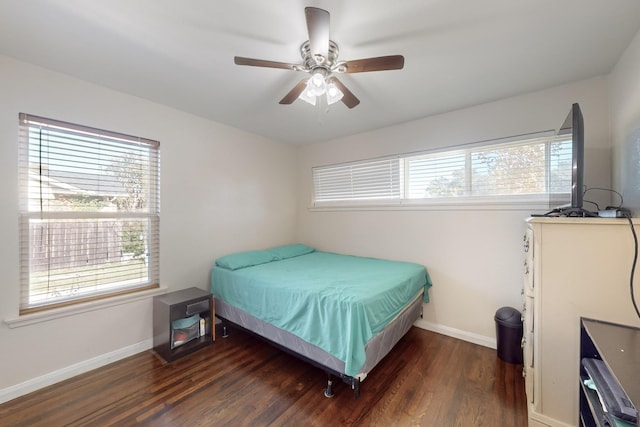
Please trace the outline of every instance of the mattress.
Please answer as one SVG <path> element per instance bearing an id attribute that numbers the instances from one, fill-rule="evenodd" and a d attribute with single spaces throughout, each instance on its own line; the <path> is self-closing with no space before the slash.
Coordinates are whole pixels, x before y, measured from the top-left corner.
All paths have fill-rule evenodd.
<path id="1" fill-rule="evenodd" d="M 427 289 L 432 285 L 425 268 L 418 264 L 352 256 L 316 251 L 303 245 L 289 245 L 269 250 L 247 252 L 218 259 L 212 273 L 212 292 L 215 299 L 230 305 L 259 320 L 287 332 L 316 347 L 344 363 L 344 374 L 355 377 L 361 372 L 367 358 L 366 344 L 397 317 L 419 293 L 428 302 Z"/>

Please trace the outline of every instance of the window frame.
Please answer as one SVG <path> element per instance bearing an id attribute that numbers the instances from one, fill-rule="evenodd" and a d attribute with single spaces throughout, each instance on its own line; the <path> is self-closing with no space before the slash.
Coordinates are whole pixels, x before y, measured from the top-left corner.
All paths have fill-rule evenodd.
<path id="1" fill-rule="evenodd" d="M 309 210 L 326 210 L 407 209 L 442 210 L 457 209 L 474 210 L 497 209 L 545 209 L 565 203 L 570 199 L 570 184 L 566 192 L 557 193 L 549 192 L 550 157 L 549 148 L 552 143 L 565 140 L 567 136 L 557 137 L 555 131 L 549 130 L 534 133 L 422 151 L 405 153 L 390 156 L 312 167 L 312 193 Z M 532 145 L 541 142 L 545 142 L 545 192 L 524 194 L 481 195 L 469 194 L 472 178 L 471 157 L 474 151 Z M 372 162 L 385 158 L 397 158 L 400 162 L 400 198 L 391 200 L 341 200 L 323 201 L 317 200 L 315 176 L 318 170 L 342 165 Z M 424 197 L 411 197 L 410 188 L 411 184 L 409 162 L 424 157 L 449 156 L 457 153 L 465 156 L 465 194 L 458 196 Z"/>
<path id="2" fill-rule="evenodd" d="M 20 297 L 19 316 L 30 315 L 43 311 L 103 300 L 135 293 L 144 294 L 159 288 L 160 161 L 160 143 L 153 140 L 37 116 L 24 113 L 19 113 L 19 157 L 18 161 L 19 181 L 19 222 L 20 244 L 19 264 L 20 274 Z M 144 251 L 140 254 L 146 276 L 136 278 L 137 282 L 99 290 L 95 285 L 93 291 L 57 297 L 46 296 L 42 301 L 33 301 L 31 285 L 36 266 L 30 254 L 34 243 L 30 240 L 33 226 L 39 222 L 60 225 L 65 221 L 95 225 L 105 221 L 115 224 L 140 222 L 144 228 Z M 78 144 L 94 144 L 102 147 L 104 142 L 126 153 L 130 150 L 136 150 L 140 155 L 142 167 L 135 163 L 144 178 L 148 182 L 147 207 L 125 211 L 118 209 L 106 213 L 97 207 L 89 207 L 84 211 L 62 208 L 58 210 L 43 208 L 43 177 L 42 170 L 54 165 L 42 156 L 42 147 L 38 148 L 38 158 L 34 165 L 41 170 L 37 178 L 40 194 L 35 197 L 30 193 L 33 177 L 30 171 L 34 164 L 32 155 L 33 143 L 31 133 L 35 129 L 44 129 L 60 138 L 61 144 L 68 148 L 73 138 L 78 138 Z M 64 155 L 73 155 L 73 161 L 79 163 L 83 160 L 80 155 L 89 151 L 84 146 L 78 150 L 60 151 Z M 94 275 L 99 278 L 104 278 L 110 268 L 104 268 Z M 40 208 L 34 208 L 31 204 L 33 200 L 39 200 Z M 50 247 L 51 240 L 47 240 L 42 247 Z M 101 267 L 107 263 L 103 261 L 94 264 Z M 112 153 L 110 158 L 116 158 L 116 154 Z M 84 289 L 80 278 L 80 288 Z M 73 248 L 76 243 L 69 243 Z M 69 170 L 77 171 L 71 166 Z M 116 279 L 110 279 L 113 284 Z M 50 254 L 47 259 L 54 257 Z"/>

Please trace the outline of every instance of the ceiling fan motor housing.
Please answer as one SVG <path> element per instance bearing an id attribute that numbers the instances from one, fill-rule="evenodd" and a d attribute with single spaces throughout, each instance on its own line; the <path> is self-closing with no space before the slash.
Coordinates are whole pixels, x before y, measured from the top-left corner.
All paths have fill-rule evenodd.
<path id="1" fill-rule="evenodd" d="M 319 67 L 326 69 L 327 71 L 331 71 L 336 63 L 339 54 L 339 50 L 337 44 L 329 39 L 328 58 L 316 57 L 311 53 L 310 44 L 308 40 L 302 44 L 300 48 L 300 52 L 303 60 L 304 68 L 311 71 Z"/>

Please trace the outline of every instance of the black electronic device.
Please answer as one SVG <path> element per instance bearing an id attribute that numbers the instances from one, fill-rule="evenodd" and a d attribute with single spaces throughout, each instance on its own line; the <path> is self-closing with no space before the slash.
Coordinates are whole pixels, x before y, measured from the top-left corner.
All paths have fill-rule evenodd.
<path id="1" fill-rule="evenodd" d="M 580 107 L 578 103 L 574 103 L 564 121 L 557 132 L 557 137 L 570 136 L 571 140 L 572 156 L 571 163 L 572 167 L 570 203 L 556 207 L 544 214 L 535 214 L 531 216 L 556 216 L 579 217 L 597 217 L 599 213 L 586 210 L 583 206 L 584 184 L 584 119 Z"/>
<path id="2" fill-rule="evenodd" d="M 621 207 L 617 208 L 606 208 L 608 209 L 598 211 L 598 216 L 605 218 L 627 218 L 631 216 L 631 212 L 628 209 Z"/>
<path id="3" fill-rule="evenodd" d="M 567 135 L 571 135 L 572 157 L 571 196 L 570 205 L 557 207 L 554 211 L 560 216 L 567 216 L 590 217 L 599 215 L 583 208 L 584 180 L 584 119 L 580 107 L 578 103 L 573 103 L 569 112 L 563 123 L 557 133 L 558 136 Z"/>
<path id="4" fill-rule="evenodd" d="M 615 417 L 622 419 L 634 424 L 637 422 L 637 412 L 626 394 L 605 364 L 602 360 L 593 358 L 582 358 L 582 364 L 586 372 L 594 383 L 598 394 L 607 412 Z"/>
<path id="5" fill-rule="evenodd" d="M 570 210 L 580 212 L 583 208 L 584 176 L 584 119 L 580 107 L 578 103 L 574 103 L 562 126 L 558 132 L 559 135 L 566 134 L 571 134 L 572 146 L 572 173 L 571 196 L 571 201 Z"/>

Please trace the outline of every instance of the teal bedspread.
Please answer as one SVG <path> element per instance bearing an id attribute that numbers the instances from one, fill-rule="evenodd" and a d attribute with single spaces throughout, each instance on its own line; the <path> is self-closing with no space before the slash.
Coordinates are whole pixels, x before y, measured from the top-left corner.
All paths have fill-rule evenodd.
<path id="1" fill-rule="evenodd" d="M 428 302 L 428 289 L 432 284 L 424 266 L 413 263 L 392 261 L 313 251 L 301 255 L 284 258 L 276 256 L 259 261 L 233 265 L 234 270 L 217 265 L 212 269 L 211 288 L 214 296 L 262 320 L 296 335 L 306 341 L 319 347 L 345 363 L 345 374 L 355 376 L 365 362 L 365 345 L 375 334 L 381 330 L 424 288 L 424 300 Z M 256 251 L 252 251 L 252 259 L 256 260 Z M 221 260 L 220 264 L 230 266 Z"/>

